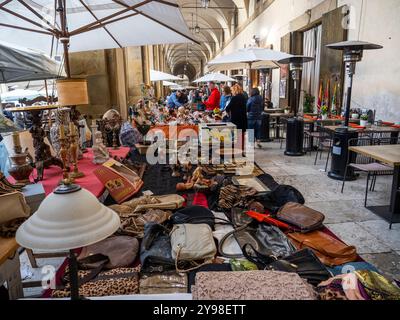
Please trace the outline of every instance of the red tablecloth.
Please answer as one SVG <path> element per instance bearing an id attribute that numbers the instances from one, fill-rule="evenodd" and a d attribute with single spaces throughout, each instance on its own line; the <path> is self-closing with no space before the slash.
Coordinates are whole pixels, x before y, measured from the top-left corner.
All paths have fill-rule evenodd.
<path id="1" fill-rule="evenodd" d="M 100 165 L 97 165 L 92 162 L 93 158 L 93 153 L 91 149 L 88 149 L 88 152 L 83 154 L 83 159 L 79 160 L 78 165 L 78 169 L 86 175 L 81 178 L 75 180 L 81 187 L 86 189 L 92 193 L 97 197 L 99 197 L 105 192 L 105 188 L 93 173 L 93 171 Z M 44 178 L 41 182 L 44 188 L 46 195 L 50 193 L 55 189 L 62 178 L 62 169 L 56 166 L 52 166 L 49 168 L 44 170 Z M 110 155 L 112 157 L 116 156 L 119 157 L 124 158 L 128 155 L 130 148 L 126 147 L 122 147 L 117 150 L 109 149 Z M 34 173 L 36 177 L 36 172 L 34 172 Z"/>

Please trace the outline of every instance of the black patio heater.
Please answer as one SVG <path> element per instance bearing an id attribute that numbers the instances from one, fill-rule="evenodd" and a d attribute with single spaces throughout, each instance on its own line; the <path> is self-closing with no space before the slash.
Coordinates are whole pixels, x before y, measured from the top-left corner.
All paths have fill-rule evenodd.
<path id="1" fill-rule="evenodd" d="M 270 116 L 267 112 L 262 112 L 262 121 L 261 126 L 260 141 L 263 142 L 271 142 L 272 140 L 270 137 Z M 270 69 L 264 68 L 263 68 L 259 70 L 262 74 L 262 94 L 263 102 L 265 103 L 266 94 L 265 93 L 267 89 L 267 85 L 269 86 L 267 79 L 269 79 L 270 71 Z M 269 89 L 270 91 L 270 86 Z"/>
<path id="2" fill-rule="evenodd" d="M 349 129 L 349 122 L 351 106 L 351 102 L 353 79 L 356 67 L 356 63 L 362 60 L 364 50 L 382 49 L 382 46 L 361 41 L 345 41 L 343 42 L 327 45 L 328 48 L 335 50 L 343 50 L 343 60 L 345 64 L 347 81 L 347 94 L 344 125 L 340 128 L 336 129 L 333 139 L 332 157 L 331 164 L 331 170 L 328 174 L 329 177 L 336 180 L 342 180 L 351 181 L 357 179 L 353 169 L 349 167 L 347 171 L 346 178 L 344 175 L 347 162 L 349 156 L 348 153 L 349 140 L 357 138 L 359 134 L 355 131 Z M 350 159 L 351 163 L 355 160 L 356 154 L 350 153 Z"/>
<path id="3" fill-rule="evenodd" d="M 294 117 L 287 119 L 286 145 L 286 149 L 284 154 L 288 156 L 303 156 L 304 154 L 303 146 L 304 132 L 304 121 L 302 118 L 298 118 L 297 114 L 299 106 L 299 95 L 300 89 L 301 73 L 303 69 L 303 64 L 315 60 L 311 57 L 301 56 L 293 56 L 288 58 L 278 61 L 278 63 L 283 64 L 290 64 L 290 70 L 294 85 L 294 91 L 295 95 L 294 104 Z"/>

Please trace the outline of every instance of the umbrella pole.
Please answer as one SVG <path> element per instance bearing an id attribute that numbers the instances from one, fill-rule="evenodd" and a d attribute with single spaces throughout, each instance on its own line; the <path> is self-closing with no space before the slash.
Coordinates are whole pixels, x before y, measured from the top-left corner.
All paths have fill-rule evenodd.
<path id="1" fill-rule="evenodd" d="M 252 62 L 249 62 L 249 77 L 248 75 L 249 83 L 249 95 L 252 88 L 253 79 L 252 78 L 252 71 L 251 73 L 252 69 L 251 70 L 252 66 Z"/>

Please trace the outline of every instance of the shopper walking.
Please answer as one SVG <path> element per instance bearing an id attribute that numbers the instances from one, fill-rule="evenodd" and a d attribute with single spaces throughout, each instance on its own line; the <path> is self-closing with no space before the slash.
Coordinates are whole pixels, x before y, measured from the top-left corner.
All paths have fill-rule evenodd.
<path id="1" fill-rule="evenodd" d="M 253 88 L 251 91 L 251 96 L 248 100 L 246 105 L 247 109 L 248 129 L 254 130 L 254 138 L 257 145 L 260 149 L 262 146 L 260 143 L 261 128 L 262 120 L 262 113 L 264 109 L 264 105 L 262 96 L 261 96 L 258 88 Z"/>

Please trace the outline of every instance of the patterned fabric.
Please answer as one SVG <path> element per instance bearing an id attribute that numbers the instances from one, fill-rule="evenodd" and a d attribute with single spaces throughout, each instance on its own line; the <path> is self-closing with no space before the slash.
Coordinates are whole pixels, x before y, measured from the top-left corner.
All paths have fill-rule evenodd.
<path id="1" fill-rule="evenodd" d="M 389 280 L 377 273 L 372 271 L 362 270 L 364 271 L 357 271 L 355 272 L 359 280 L 362 284 L 365 290 L 371 298 L 373 300 L 400 300 L 400 288 L 393 284 L 388 281 Z"/>

